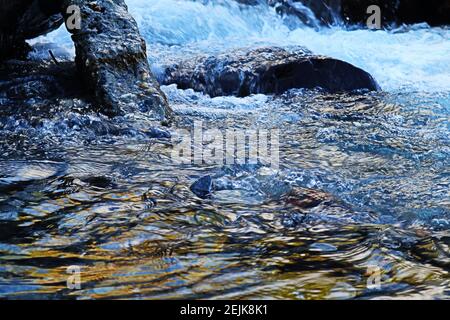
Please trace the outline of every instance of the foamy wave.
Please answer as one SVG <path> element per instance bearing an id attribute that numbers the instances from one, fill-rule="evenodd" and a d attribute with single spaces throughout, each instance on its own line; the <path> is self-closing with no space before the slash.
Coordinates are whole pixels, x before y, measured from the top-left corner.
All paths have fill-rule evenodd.
<path id="1" fill-rule="evenodd" d="M 229 48 L 268 45 L 288 46 L 295 45 L 305 46 L 317 54 L 327 55 L 347 61 L 370 72 L 386 91 L 415 91 L 436 92 L 449 90 L 450 76 L 450 29 L 421 26 L 407 30 L 387 31 L 349 30 L 339 27 L 315 29 L 307 27 L 299 21 L 293 26 L 291 20 L 288 27 L 276 13 L 274 9 L 266 5 L 260 5 L 252 7 L 243 6 L 232 0 L 199 1 L 179 0 L 126 0 L 130 11 L 136 19 L 143 35 L 148 43 L 150 62 L 161 65 L 190 55 L 219 52 Z M 63 28 L 32 42 L 56 42 L 67 52 L 73 56 L 74 52 L 69 35 Z M 47 55 L 44 49 L 41 54 Z"/>

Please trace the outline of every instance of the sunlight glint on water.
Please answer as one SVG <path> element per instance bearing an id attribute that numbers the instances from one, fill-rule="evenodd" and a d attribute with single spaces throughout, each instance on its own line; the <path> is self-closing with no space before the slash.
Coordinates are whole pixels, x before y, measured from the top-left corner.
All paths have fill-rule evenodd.
<path id="1" fill-rule="evenodd" d="M 65 111 L 43 116 L 43 125 L 35 127 L 24 119 L 8 117 L 0 134 L 13 146 L 0 162 L 0 297 L 57 298 L 284 298 L 295 299 L 408 297 L 413 298 L 448 298 L 450 255 L 450 206 L 449 73 L 450 49 L 449 30 L 416 26 L 407 30 L 388 31 L 348 30 L 337 27 L 315 30 L 298 23 L 297 28 L 289 27 L 267 6 L 245 8 L 230 0 L 200 1 L 176 0 L 127 0 L 148 44 L 149 59 L 157 72 L 165 64 L 199 54 L 220 52 L 235 47 L 263 45 L 304 46 L 316 53 L 343 59 L 371 72 L 386 91 L 362 95 L 331 95 L 313 91 L 294 90 L 280 97 L 257 95 L 244 98 L 228 97 L 211 98 L 191 90 L 179 90 L 173 85 L 163 87 L 178 117 L 177 126 L 188 129 L 193 121 L 204 121 L 206 128 L 281 128 L 281 170 L 266 172 L 258 166 L 219 167 L 175 164 L 171 159 L 170 142 L 147 138 L 145 131 L 151 125 L 145 114 L 138 113 L 112 119 L 93 114 L 81 114 Z M 197 198 L 188 187 L 205 174 L 233 188 L 217 191 L 208 199 Z M 71 40 L 66 31 L 62 29 L 31 42 L 56 42 L 49 47 L 60 57 L 73 55 Z M 72 265 L 83 266 L 83 290 L 73 291 L 66 289 L 66 268 Z M 383 276 L 381 290 L 370 290 L 367 285 L 367 270 L 372 265 L 380 266 Z M 48 58 L 48 45 L 43 45 L 32 56 L 37 59 Z"/>

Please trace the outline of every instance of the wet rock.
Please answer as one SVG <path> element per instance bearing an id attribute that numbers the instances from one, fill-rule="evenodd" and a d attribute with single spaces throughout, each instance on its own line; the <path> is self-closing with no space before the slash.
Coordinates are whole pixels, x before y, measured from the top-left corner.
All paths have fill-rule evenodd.
<path id="1" fill-rule="evenodd" d="M 342 21 L 341 12 L 341 4 L 342 0 L 234 0 L 238 3 L 246 5 L 268 5 L 274 8 L 278 14 L 286 18 L 293 17 L 297 18 L 306 25 L 312 27 L 318 27 L 322 25 L 331 25 L 340 23 Z"/>
<path id="2" fill-rule="evenodd" d="M 166 130 L 157 127 L 153 127 L 149 129 L 146 133 L 149 138 L 162 139 L 170 139 L 171 137 L 171 133 Z"/>
<path id="3" fill-rule="evenodd" d="M 212 177 L 208 175 L 201 178 L 196 181 L 191 185 L 190 190 L 196 195 L 200 198 L 205 198 L 209 196 L 213 191 L 213 181 Z"/>
<path id="4" fill-rule="evenodd" d="M 340 9 L 341 1 L 339 0 L 272 0 L 267 0 L 268 4 L 274 7 L 279 14 L 284 15 L 291 15 L 295 16 L 308 26 L 317 27 L 319 24 L 324 25 L 329 25 L 336 24 L 340 21 L 340 17 L 339 13 L 342 11 Z"/>
<path id="5" fill-rule="evenodd" d="M 50 61 L 25 61 L 11 60 L 6 63 L 0 64 L 0 116 L 19 115 L 26 119 L 30 119 L 34 117 L 44 118 L 47 113 L 52 114 L 57 112 L 56 108 L 65 100 L 70 100 L 78 98 L 82 98 L 87 106 L 91 101 L 85 93 L 81 81 L 77 76 L 75 63 L 68 61 L 61 62 L 57 65 Z"/>
<path id="6" fill-rule="evenodd" d="M 231 51 L 217 56 L 203 56 L 185 61 L 167 68 L 162 80 L 163 84 L 177 84 L 179 88 L 184 89 L 190 88 L 208 94 L 213 97 L 218 96 L 227 96 L 231 95 L 243 97 L 253 94 L 280 94 L 292 88 L 314 88 L 319 87 L 330 92 L 351 91 L 360 89 L 379 90 L 379 86 L 370 74 L 346 62 L 327 57 L 314 55 L 306 49 L 300 48 L 290 51 L 276 47 L 263 47 L 255 49 L 243 49 Z"/>
<path id="7" fill-rule="evenodd" d="M 260 0 L 237 0 L 235 1 L 241 4 L 250 5 L 256 5 L 260 3 L 262 1 Z"/>
<path id="8" fill-rule="evenodd" d="M 299 209 L 309 209 L 318 206 L 322 204 L 329 204 L 336 201 L 331 195 L 325 192 L 319 190 L 309 189 L 298 187 L 293 187 L 287 194 L 283 195 L 282 200 L 287 204 Z"/>
<path id="9" fill-rule="evenodd" d="M 372 221 L 370 214 L 368 216 L 367 212 L 358 212 L 350 205 L 332 194 L 325 191 L 297 186 L 292 186 L 292 188 L 281 197 L 277 204 L 284 208 L 283 213 L 280 218 L 283 226 L 290 228 L 295 228 L 307 225 L 313 225 L 330 222 L 341 223 L 346 224 L 364 220 Z"/>
<path id="10" fill-rule="evenodd" d="M 146 53 L 146 44 L 139 32 L 137 24 L 127 10 L 124 0 L 100 0 L 93 2 L 77 0 L 73 1 L 66 1 L 66 5 L 75 4 L 81 6 L 81 30 L 71 30 L 76 50 L 76 59 L 77 65 L 87 84 L 105 113 L 114 115 L 132 112 L 136 110 L 151 113 L 158 120 L 167 120 L 171 118 L 171 110 L 165 97 L 150 70 Z"/>
<path id="11" fill-rule="evenodd" d="M 76 52 L 76 63 L 79 74 L 82 78 L 83 87 L 93 96 L 93 100 L 103 113 L 112 116 L 138 111 L 148 113 L 156 120 L 170 122 L 172 112 L 166 99 L 150 70 L 146 54 L 146 44 L 140 34 L 136 23 L 129 13 L 123 0 L 100 0 L 96 1 L 64 0 L 5 1 L 0 0 L 0 61 L 13 57 L 25 58 L 30 48 L 25 44 L 25 39 L 30 39 L 54 30 L 62 24 L 65 18 L 70 18 L 65 9 L 72 5 L 78 5 L 81 11 L 81 29 L 72 29 Z M 25 85 L 25 89 L 20 89 L 11 75 L 13 82 L 8 90 L 8 96 L 35 98 L 52 95 L 55 83 L 51 77 L 43 78 L 17 79 Z"/>
<path id="12" fill-rule="evenodd" d="M 60 27 L 64 22 L 63 16 L 61 12 L 61 8 L 62 0 L 35 0 L 33 1 L 25 1 L 31 3 L 25 11 L 18 21 L 18 26 L 15 32 L 21 35 L 26 39 L 31 39 L 48 33 Z M 16 0 L 11 2 L 17 2 Z"/>

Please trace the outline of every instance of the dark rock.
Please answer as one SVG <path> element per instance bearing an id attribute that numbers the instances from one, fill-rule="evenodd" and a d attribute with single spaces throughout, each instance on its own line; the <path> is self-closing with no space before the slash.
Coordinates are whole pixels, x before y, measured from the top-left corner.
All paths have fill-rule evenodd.
<path id="1" fill-rule="evenodd" d="M 50 0 L 0 0 L 0 60 L 12 57 L 16 57 L 23 58 L 30 49 L 25 43 L 25 39 L 31 39 L 57 29 L 63 22 L 63 17 L 60 11 L 60 1 Z"/>
<path id="2" fill-rule="evenodd" d="M 169 120 L 172 113 L 165 96 L 160 89 L 158 84 L 150 70 L 146 53 L 146 44 L 139 32 L 137 24 L 129 13 L 123 0 L 101 0 L 90 2 L 76 0 L 74 1 L 66 1 L 66 4 L 77 4 L 81 10 L 81 30 L 72 30 L 76 51 L 76 61 L 79 69 L 89 87 L 105 113 L 114 115 L 132 112 L 137 109 L 143 112 L 150 112 L 158 120 Z"/>
<path id="3" fill-rule="evenodd" d="M 31 4 L 23 14 L 18 21 L 18 28 L 16 29 L 16 33 L 20 34 L 26 39 L 31 39 L 48 33 L 60 27 L 64 22 L 63 16 L 61 12 L 61 8 L 62 0 L 35 0 L 26 2 L 31 2 Z"/>
<path id="4" fill-rule="evenodd" d="M 339 23 L 341 19 L 340 16 L 340 10 L 341 0 L 267 0 L 268 4 L 276 8 L 277 13 L 284 15 L 292 15 L 297 17 L 308 26 L 317 27 L 320 25 L 331 25 Z"/>
<path id="5" fill-rule="evenodd" d="M 340 23 L 365 25 L 370 15 L 367 12 L 367 8 L 371 5 L 378 5 L 381 10 L 382 27 L 386 28 L 392 25 L 421 23 L 425 22 L 432 26 L 450 25 L 450 1 L 446 0 L 431 0 L 427 1 L 419 0 L 267 0 L 243 1 L 237 0 L 238 2 L 253 5 L 263 2 L 265 2 L 274 7 L 279 14 L 286 15 L 296 16 L 307 25 L 317 27 L 317 23 L 325 25 Z"/>
<path id="6" fill-rule="evenodd" d="M 24 39 L 31 39 L 57 29 L 64 22 L 62 14 L 60 12 L 62 1 L 54 0 L 0 0 L 0 30 L 2 34 L 13 34 L 18 37 Z"/>
<path id="7" fill-rule="evenodd" d="M 32 48 L 26 43 L 25 39 L 19 39 L 13 35 L 5 34 L 0 32 L 0 63 L 5 60 L 15 58 L 25 60 Z"/>
<path id="8" fill-rule="evenodd" d="M 341 8 L 341 15 L 345 21 L 349 24 L 358 24 L 365 25 L 370 15 L 367 13 L 367 9 L 371 4 L 380 6 L 381 12 L 381 17 L 382 27 L 386 27 L 391 24 L 399 22 L 398 12 L 398 5 L 401 3 L 397 0 L 370 1 L 362 0 L 355 1 L 351 0 L 341 0 L 342 3 Z"/>
<path id="9" fill-rule="evenodd" d="M 166 70 L 162 84 L 177 84 L 179 88 L 184 89 L 190 88 L 206 93 L 213 97 L 233 95 L 241 97 L 259 93 L 268 94 L 280 94 L 292 88 L 311 88 L 320 87 L 330 92 L 349 91 L 360 89 L 379 90 L 379 86 L 370 74 L 346 62 L 326 57 L 314 55 L 304 49 L 297 49 L 293 53 L 277 47 L 265 47 L 256 49 L 245 49 L 237 50 L 215 56 L 203 56 L 196 59 L 191 59 L 170 67 Z"/>
<path id="10" fill-rule="evenodd" d="M 238 3 L 248 5 L 256 5 L 260 3 L 262 1 L 260 0 L 236 0 Z"/>
<path id="11" fill-rule="evenodd" d="M 307 209 L 319 206 L 321 204 L 325 204 L 334 202 L 338 202 L 331 195 L 325 192 L 317 190 L 298 187 L 293 187 L 289 192 L 282 197 L 286 204 L 293 206 L 299 209 Z"/>
<path id="12" fill-rule="evenodd" d="M 165 97 L 150 70 L 147 59 L 145 42 L 140 34 L 136 23 L 129 13 L 123 0 L 103 0 L 93 1 L 71 0 L 38 0 L 28 1 L 24 0 L 12 1 L 0 0 L 0 60 L 15 57 L 25 58 L 29 48 L 25 43 L 25 39 L 29 39 L 56 29 L 64 22 L 63 14 L 69 16 L 65 9 L 72 5 L 78 5 L 81 11 L 81 29 L 69 30 L 73 35 L 76 51 L 76 61 L 79 73 L 82 77 L 84 86 L 88 88 L 96 103 L 104 114 L 111 115 L 119 115 L 135 111 L 148 112 L 157 120 L 169 122 L 171 118 L 172 112 Z M 25 89 L 20 89 L 12 83 L 8 91 L 10 97 L 37 97 L 52 89 L 52 83 L 50 78 L 32 79 L 18 79 L 29 81 Z M 48 92 L 49 96 L 54 93 Z"/>
<path id="13" fill-rule="evenodd" d="M 82 94 L 81 81 L 77 80 L 75 64 L 72 62 L 62 62 L 57 65 L 48 61 L 24 61 L 12 60 L 0 65 L 0 98 L 9 99 L 17 101 L 31 99 L 46 99 L 68 97 L 72 97 Z M 3 100 L 0 100 L 0 105 Z"/>
<path id="14" fill-rule="evenodd" d="M 203 177 L 199 179 L 191 185 L 190 190 L 196 195 L 200 198 L 205 198 L 209 196 L 213 191 L 213 181 L 212 177 L 208 175 Z"/>
<path id="15" fill-rule="evenodd" d="M 75 63 L 68 61 L 62 61 L 57 65 L 48 60 L 42 61 L 27 61 L 11 60 L 0 65 L 0 116 L 16 115 L 24 119 L 42 118 L 58 112 L 67 107 L 67 103 L 87 111 L 93 109 L 92 100 L 86 93 L 83 87 L 83 83 L 77 75 Z"/>
<path id="16" fill-rule="evenodd" d="M 419 0 L 341 0 L 342 15 L 345 20 L 351 23 L 365 24 L 369 15 L 366 11 L 370 5 L 377 5 L 380 7 L 383 27 L 386 27 L 390 24 L 409 24 L 425 22 L 432 26 L 445 25 L 450 24 L 450 1 L 446 0 L 431 0 L 427 1 Z"/>
<path id="17" fill-rule="evenodd" d="M 146 131 L 146 133 L 149 138 L 162 139 L 170 139 L 171 137 L 171 136 L 170 132 L 167 131 L 157 127 L 153 127 Z"/>

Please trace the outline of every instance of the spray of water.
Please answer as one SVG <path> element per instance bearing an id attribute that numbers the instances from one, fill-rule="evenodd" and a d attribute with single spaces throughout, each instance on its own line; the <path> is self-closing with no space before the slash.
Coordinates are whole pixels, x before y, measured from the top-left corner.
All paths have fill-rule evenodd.
<path id="1" fill-rule="evenodd" d="M 450 76 L 450 30 L 446 28 L 431 28 L 426 25 L 420 25 L 388 31 L 384 30 L 373 31 L 364 29 L 350 30 L 340 26 L 314 28 L 306 25 L 299 19 L 287 22 L 276 13 L 275 9 L 262 2 L 258 5 L 252 6 L 243 5 L 233 0 L 210 0 L 206 1 L 172 0 L 126 0 L 129 9 L 138 22 L 142 33 L 148 44 L 149 57 L 155 68 L 159 65 L 191 55 L 219 52 L 231 48 L 262 45 L 290 46 L 295 45 L 305 46 L 317 54 L 323 54 L 347 61 L 370 72 L 386 91 L 411 91 L 440 92 L 449 90 Z M 63 28 L 49 35 L 33 42 L 55 42 L 67 52 L 73 54 L 70 38 Z M 312 24 L 318 26 L 320 22 L 316 21 Z M 314 20 L 314 16 L 310 14 L 309 19 Z M 298 10 L 308 10 L 302 7 Z M 44 49 L 43 54 L 48 55 Z"/>

